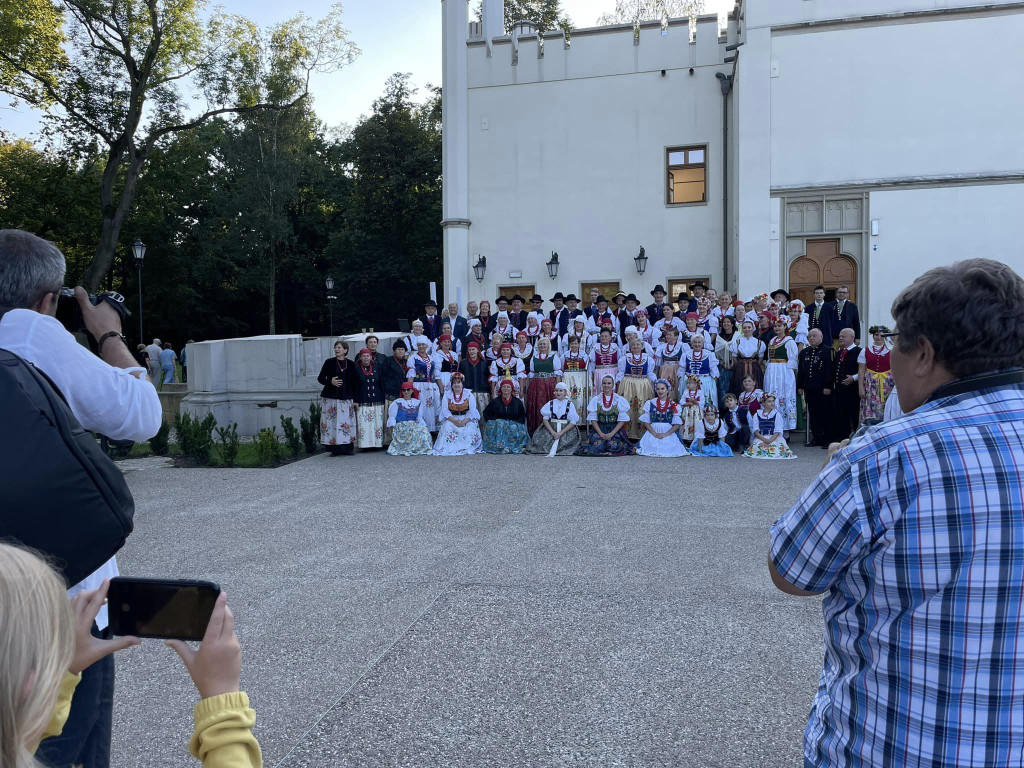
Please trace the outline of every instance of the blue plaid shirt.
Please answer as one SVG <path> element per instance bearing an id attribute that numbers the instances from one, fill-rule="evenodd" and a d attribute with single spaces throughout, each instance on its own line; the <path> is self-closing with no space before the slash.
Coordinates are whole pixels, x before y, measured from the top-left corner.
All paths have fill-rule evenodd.
<path id="1" fill-rule="evenodd" d="M 987 375 L 954 381 L 910 414 L 867 430 L 840 452 L 772 529 L 772 560 L 783 578 L 808 591 L 830 590 L 822 604 L 826 628 L 823 668 L 805 734 L 804 755 L 815 767 L 1024 766 L 1024 384 L 1004 381 L 993 387 Z"/>

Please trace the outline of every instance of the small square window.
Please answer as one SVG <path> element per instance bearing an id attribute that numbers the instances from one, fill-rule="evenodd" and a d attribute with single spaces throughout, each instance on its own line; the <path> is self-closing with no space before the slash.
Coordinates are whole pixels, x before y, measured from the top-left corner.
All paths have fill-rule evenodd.
<path id="1" fill-rule="evenodd" d="M 667 204 L 701 203 L 706 201 L 706 145 L 687 147 L 675 147 L 667 149 Z"/>

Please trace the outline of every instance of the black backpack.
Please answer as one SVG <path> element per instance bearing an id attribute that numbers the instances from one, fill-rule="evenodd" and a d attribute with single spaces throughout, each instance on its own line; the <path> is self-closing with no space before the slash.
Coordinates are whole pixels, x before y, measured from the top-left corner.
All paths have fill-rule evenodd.
<path id="1" fill-rule="evenodd" d="M 48 556 L 52 564 L 61 571 L 69 588 L 96 570 L 122 547 L 133 528 L 134 502 L 121 471 L 101 449 L 94 436 L 80 425 L 56 386 L 38 368 L 5 349 L 0 349 L 0 539 L 28 546 Z"/>

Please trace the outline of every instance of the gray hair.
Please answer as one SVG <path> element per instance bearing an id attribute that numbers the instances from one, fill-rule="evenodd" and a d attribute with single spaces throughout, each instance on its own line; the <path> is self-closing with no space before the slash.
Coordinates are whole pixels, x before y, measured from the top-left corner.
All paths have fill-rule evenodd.
<path id="1" fill-rule="evenodd" d="M 57 293 L 63 285 L 66 268 L 64 256 L 54 244 L 28 232 L 14 229 L 0 230 L 0 307 L 31 309 L 46 293 Z"/>
<path id="2" fill-rule="evenodd" d="M 921 338 L 926 338 L 935 350 L 936 359 L 955 377 L 1024 365 L 1024 280 L 1006 264 L 990 259 L 975 258 L 956 262 L 950 266 L 936 267 L 924 273 L 898 295 L 890 309 L 900 335 L 896 337 L 900 352 L 910 352 Z"/>

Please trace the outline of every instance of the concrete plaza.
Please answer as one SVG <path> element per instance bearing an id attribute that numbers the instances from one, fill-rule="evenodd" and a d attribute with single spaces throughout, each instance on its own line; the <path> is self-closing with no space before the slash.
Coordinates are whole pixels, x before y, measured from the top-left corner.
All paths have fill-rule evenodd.
<path id="1" fill-rule="evenodd" d="M 545 458 L 535 457 L 395 458 L 379 453 L 333 458 L 323 455 L 273 470 L 142 470 L 127 475 L 137 502 L 136 529 L 118 559 L 125 575 L 212 579 L 228 593 L 243 651 L 243 684 L 257 713 L 257 732 L 267 766 L 662 766 L 782 768 L 801 764 L 801 735 L 821 664 L 820 599 L 790 597 L 776 591 L 766 571 L 769 526 L 817 473 L 825 452 L 795 442 L 797 461 Z M 176 655 L 157 640 L 119 655 L 113 764 L 126 768 L 196 765 L 186 751 L 196 693 Z"/>

